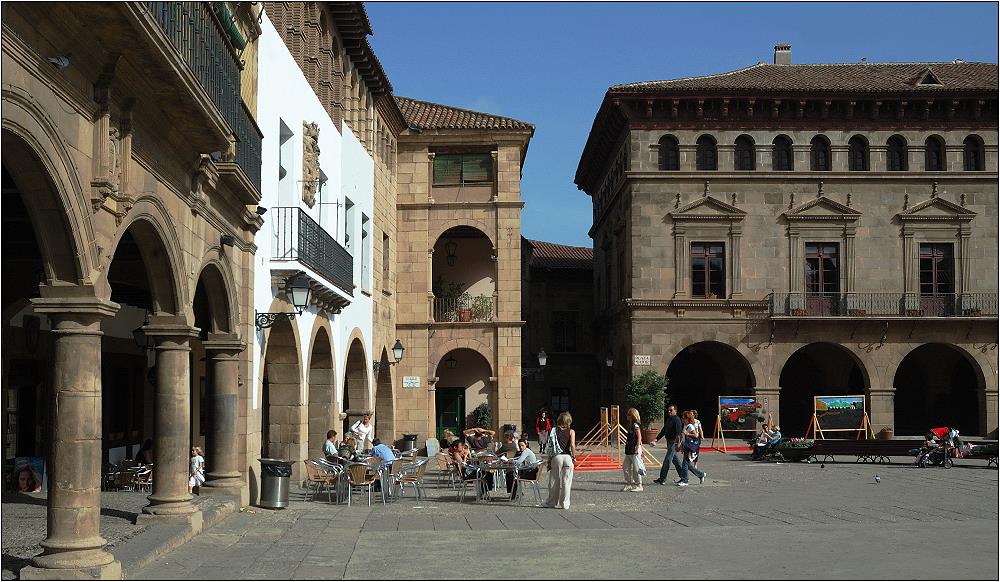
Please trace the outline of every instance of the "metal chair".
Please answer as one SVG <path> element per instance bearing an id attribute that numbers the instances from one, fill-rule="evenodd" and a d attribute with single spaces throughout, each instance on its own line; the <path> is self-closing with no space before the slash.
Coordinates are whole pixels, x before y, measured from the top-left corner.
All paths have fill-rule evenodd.
<path id="1" fill-rule="evenodd" d="M 451 488 L 454 488 L 456 484 L 455 474 L 451 460 L 447 454 L 443 453 L 440 453 L 436 456 L 438 464 L 438 486 L 442 485 L 445 480 Z"/>
<path id="2" fill-rule="evenodd" d="M 415 463 L 403 466 L 402 470 L 395 476 L 395 481 L 399 489 L 399 496 L 402 497 L 405 485 L 412 485 L 414 489 L 417 500 L 423 499 L 423 480 L 425 475 L 428 459 L 420 460 Z"/>
<path id="3" fill-rule="evenodd" d="M 546 461 L 537 461 L 535 466 L 536 472 L 534 479 L 522 478 L 519 471 L 515 472 L 514 486 L 518 503 L 520 506 L 524 493 L 524 487 L 519 485 L 530 485 L 534 490 L 536 497 L 536 501 L 539 506 L 542 503 L 541 498 L 540 488 L 538 483 L 546 466 Z"/>
<path id="4" fill-rule="evenodd" d="M 355 463 L 350 465 L 346 468 L 346 472 L 348 479 L 348 506 L 352 504 L 353 491 L 356 489 L 367 489 L 368 493 L 368 505 L 371 506 L 371 495 L 373 487 L 378 475 L 371 472 L 371 466 L 366 463 Z M 383 495 L 383 505 L 385 500 Z"/>
<path id="5" fill-rule="evenodd" d="M 474 487 L 477 501 L 481 498 L 482 486 L 482 470 L 478 467 L 471 465 L 456 463 L 453 464 L 456 477 L 456 482 L 461 484 L 460 495 L 460 502 L 464 502 L 466 487 L 471 484 Z M 473 476 L 466 477 L 462 467 L 467 467 L 474 470 Z"/>
<path id="6" fill-rule="evenodd" d="M 332 502 L 331 493 L 335 491 L 339 475 L 332 469 L 328 469 L 322 465 L 316 460 L 306 460 L 304 462 L 306 469 L 306 487 L 307 493 L 311 485 L 313 492 L 309 500 L 315 500 L 316 496 L 325 489 L 328 495 L 328 502 Z M 338 502 L 339 500 L 339 491 L 338 493 Z"/>

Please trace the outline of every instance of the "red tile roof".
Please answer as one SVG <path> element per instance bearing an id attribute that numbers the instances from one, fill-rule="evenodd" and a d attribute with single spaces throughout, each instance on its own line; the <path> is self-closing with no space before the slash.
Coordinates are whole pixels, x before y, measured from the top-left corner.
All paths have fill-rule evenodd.
<path id="1" fill-rule="evenodd" d="M 404 117 L 409 126 L 418 129 L 481 129 L 504 130 L 534 130 L 534 125 L 523 121 L 444 105 L 435 103 L 397 96 L 395 98 Z"/>
<path id="2" fill-rule="evenodd" d="M 726 73 L 677 79 L 628 83 L 612 86 L 608 93 L 725 91 L 768 92 L 875 92 L 884 93 L 911 92 L 998 91 L 998 64 L 971 62 L 916 62 L 909 63 L 804 64 L 792 65 L 758 64 Z M 928 70 L 941 84 L 920 84 Z"/>
<path id="3" fill-rule="evenodd" d="M 588 270 L 593 269 L 593 248 L 561 245 L 537 240 L 528 240 L 533 248 L 529 267 L 534 268 Z"/>

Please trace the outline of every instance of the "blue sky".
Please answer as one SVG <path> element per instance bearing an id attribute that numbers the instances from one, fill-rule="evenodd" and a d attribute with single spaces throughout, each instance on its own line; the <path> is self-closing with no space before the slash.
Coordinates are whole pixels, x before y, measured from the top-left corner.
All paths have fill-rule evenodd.
<path id="1" fill-rule="evenodd" d="M 789 42 L 795 63 L 856 62 L 942 61 L 955 60 L 998 62 L 997 3 L 450 3 L 368 2 L 367 7 L 375 34 L 370 40 L 393 85 L 396 94 L 520 119 L 536 124 L 523 173 L 522 196 L 526 203 L 521 222 L 525 237 L 572 245 L 590 246 L 591 199 L 574 185 L 573 177 L 592 122 L 606 89 L 615 83 L 718 73 L 772 60 L 774 43 Z"/>

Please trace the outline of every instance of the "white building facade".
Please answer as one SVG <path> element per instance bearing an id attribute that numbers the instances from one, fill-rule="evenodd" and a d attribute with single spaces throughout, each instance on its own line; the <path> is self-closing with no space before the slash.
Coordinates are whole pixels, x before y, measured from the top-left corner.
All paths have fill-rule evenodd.
<path id="1" fill-rule="evenodd" d="M 256 238 L 254 300 L 257 324 L 253 355 L 253 396 L 249 448 L 259 444 L 261 456 L 292 460 L 296 476 L 304 472 L 301 460 L 321 456 L 328 429 L 337 430 L 341 437 L 349 424 L 373 408 L 372 305 L 372 227 L 374 187 L 374 161 L 345 122 L 340 129 L 331 118 L 265 13 L 261 25 L 257 122 L 264 136 L 262 148 L 262 202 L 264 223 Z M 306 306 L 298 298 L 307 286 L 310 295 Z"/>

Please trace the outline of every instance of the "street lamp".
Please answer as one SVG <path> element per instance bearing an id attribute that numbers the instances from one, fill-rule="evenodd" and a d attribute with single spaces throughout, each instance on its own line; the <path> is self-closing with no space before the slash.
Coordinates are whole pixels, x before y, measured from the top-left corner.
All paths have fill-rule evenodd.
<path id="1" fill-rule="evenodd" d="M 450 369 L 456 369 L 458 362 L 453 356 L 449 355 L 449 357 L 444 360 L 446 367 Z"/>
<path id="2" fill-rule="evenodd" d="M 456 252 L 457 250 L 457 243 L 449 239 L 445 244 L 446 255 L 446 259 L 449 266 L 454 266 L 456 262 L 457 258 Z"/>
<path id="3" fill-rule="evenodd" d="M 538 357 L 539 366 L 543 368 L 545 367 L 547 360 L 547 355 L 543 347 L 538 354 L 537 359 Z"/>
<path id="4" fill-rule="evenodd" d="M 298 314 L 300 315 L 308 306 L 311 294 L 311 288 L 307 278 L 300 274 L 287 281 L 284 290 L 293 305 L 295 312 L 280 312 L 276 313 L 266 312 L 255 312 L 255 326 L 259 330 L 273 326 L 277 320 L 284 318 L 291 320 Z"/>
<path id="5" fill-rule="evenodd" d="M 154 347 L 154 344 L 152 338 L 148 336 L 145 331 L 145 327 L 150 323 L 148 310 L 147 311 L 142 325 L 134 329 L 132 332 L 133 339 L 138 348 L 144 350 L 148 350 Z"/>
<path id="6" fill-rule="evenodd" d="M 605 364 L 608 369 L 609 367 L 609 369 L 613 367 L 613 356 L 611 352 L 609 351 L 606 356 L 605 360 Z"/>
<path id="7" fill-rule="evenodd" d="M 404 347 L 399 339 L 397 339 L 392 347 L 392 351 L 395 361 L 389 361 L 385 362 L 377 361 L 373 361 L 373 370 L 377 373 L 383 369 L 387 368 L 390 366 L 398 364 L 402 359 L 405 351 Z"/>

